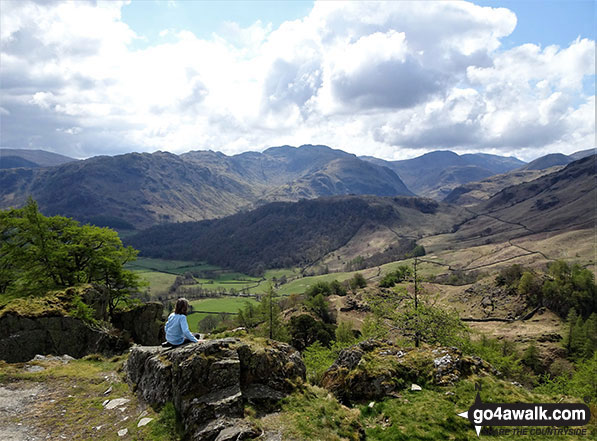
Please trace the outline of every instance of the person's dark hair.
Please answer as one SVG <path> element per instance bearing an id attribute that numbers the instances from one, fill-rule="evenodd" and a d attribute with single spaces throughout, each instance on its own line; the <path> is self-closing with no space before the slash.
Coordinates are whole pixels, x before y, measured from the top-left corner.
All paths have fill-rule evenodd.
<path id="1" fill-rule="evenodd" d="M 179 298 L 176 303 L 175 308 L 175 314 L 180 314 L 187 315 L 188 308 L 189 304 L 188 300 L 184 298 Z"/>

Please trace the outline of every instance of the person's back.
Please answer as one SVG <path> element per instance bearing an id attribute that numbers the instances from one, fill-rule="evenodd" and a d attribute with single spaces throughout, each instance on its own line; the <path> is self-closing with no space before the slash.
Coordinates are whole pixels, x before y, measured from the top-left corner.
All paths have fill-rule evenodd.
<path id="1" fill-rule="evenodd" d="M 174 312 L 170 314 L 166 323 L 165 326 L 166 339 L 168 343 L 175 346 L 180 345 L 186 342 L 198 342 L 197 338 L 191 333 L 189 329 L 186 315 L 188 310 L 188 300 L 181 298 L 177 300 Z"/>

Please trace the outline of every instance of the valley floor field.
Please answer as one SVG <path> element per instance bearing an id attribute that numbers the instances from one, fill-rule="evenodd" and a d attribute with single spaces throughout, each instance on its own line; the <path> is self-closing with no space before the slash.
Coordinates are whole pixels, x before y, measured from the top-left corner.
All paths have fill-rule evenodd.
<path id="1" fill-rule="evenodd" d="M 255 299 L 247 297 L 237 297 L 227 296 L 225 297 L 213 298 L 191 301 L 190 304 L 192 307 L 194 312 L 188 314 L 187 319 L 191 332 L 198 332 L 198 324 L 202 319 L 211 314 L 217 315 L 221 313 L 230 314 L 237 314 L 239 309 L 244 308 L 248 302 L 255 305 L 259 303 Z"/>

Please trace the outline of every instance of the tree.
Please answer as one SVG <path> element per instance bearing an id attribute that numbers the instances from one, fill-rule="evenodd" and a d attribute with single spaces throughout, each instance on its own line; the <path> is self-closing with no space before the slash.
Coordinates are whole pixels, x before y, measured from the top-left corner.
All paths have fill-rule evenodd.
<path id="1" fill-rule="evenodd" d="M 335 337 L 335 328 L 333 325 L 324 323 L 315 319 L 306 313 L 298 316 L 294 316 L 290 319 L 289 328 L 291 339 L 291 344 L 300 351 L 303 351 L 305 348 L 318 341 L 324 346 L 328 347 Z"/>
<path id="2" fill-rule="evenodd" d="M 409 276 L 411 275 L 411 269 L 406 265 L 400 265 L 395 271 L 387 273 L 382 279 L 379 284 L 380 287 L 387 287 L 385 288 L 393 287 L 394 285 L 403 281 Z"/>
<path id="3" fill-rule="evenodd" d="M 322 320 L 327 323 L 332 323 L 336 320 L 332 314 L 331 315 L 329 303 L 327 302 L 322 294 L 318 294 L 311 298 L 306 299 L 304 303 L 308 310 L 312 311 L 314 313 Z"/>
<path id="4" fill-rule="evenodd" d="M 518 292 L 522 295 L 526 297 L 528 302 L 533 305 L 540 306 L 543 304 L 543 300 L 542 287 L 540 282 L 534 274 L 528 271 L 524 271 L 522 275 L 518 284 Z"/>
<path id="5" fill-rule="evenodd" d="M 218 325 L 220 321 L 217 316 L 213 314 L 209 314 L 200 321 L 199 321 L 198 325 L 198 329 L 199 331 L 204 333 L 208 333 L 215 329 Z"/>
<path id="6" fill-rule="evenodd" d="M 521 360 L 523 364 L 530 368 L 533 372 L 537 373 L 541 373 L 542 367 L 541 358 L 540 360 L 539 351 L 534 341 L 527 347 L 524 353 Z"/>
<path id="7" fill-rule="evenodd" d="M 583 350 L 583 355 L 585 359 L 590 359 L 597 350 L 597 313 L 592 313 L 586 321 L 584 325 L 584 332 L 585 338 Z"/>
<path id="8" fill-rule="evenodd" d="M 542 292 L 544 300 L 544 305 L 548 307 L 558 314 L 563 317 L 567 316 L 570 308 L 575 308 L 576 313 L 586 318 L 592 313 L 597 311 L 597 287 L 595 283 L 594 275 L 591 271 L 576 264 L 572 266 L 568 265 L 565 261 L 559 260 L 550 264 L 548 271 L 549 280 L 545 281 L 542 288 Z"/>
<path id="9" fill-rule="evenodd" d="M 413 265 L 414 283 L 414 289 L 411 294 L 403 287 L 394 288 L 394 295 L 390 296 L 384 295 L 373 296 L 368 299 L 374 313 L 378 317 L 386 319 L 391 323 L 391 329 L 399 330 L 405 337 L 411 338 L 417 347 L 423 342 L 434 344 L 453 345 L 462 339 L 467 334 L 468 329 L 460 320 L 457 313 L 448 311 L 433 304 L 420 288 L 417 269 L 418 263 L 416 257 Z"/>
<path id="10" fill-rule="evenodd" d="M 348 344 L 354 342 L 355 336 L 353 332 L 352 325 L 350 322 L 340 322 L 337 327 L 335 333 L 335 337 L 336 337 L 335 341 L 342 344 Z"/>
<path id="11" fill-rule="evenodd" d="M 284 341 L 287 340 L 287 332 L 279 318 L 280 312 L 280 308 L 274 298 L 276 293 L 275 292 L 272 285 L 270 283 L 265 297 L 261 300 L 260 309 L 261 313 L 264 319 L 266 336 L 271 339 L 275 339 Z"/>
<path id="12" fill-rule="evenodd" d="M 40 213 L 36 202 L 30 199 L 23 208 L 0 211 L 0 293 L 8 293 L 19 296 L 34 295 L 45 295 L 49 290 L 58 289 L 84 284 L 92 284 L 97 288 L 111 316 L 115 308 L 139 288 L 140 280 L 136 274 L 123 268 L 124 264 L 135 259 L 138 252 L 131 247 L 124 247 L 117 233 L 111 229 L 79 224 L 76 220 L 60 216 L 46 217 Z"/>
<path id="13" fill-rule="evenodd" d="M 367 286 L 367 281 L 364 276 L 360 273 L 356 273 L 350 280 L 349 278 L 348 285 L 349 287 L 353 292 L 360 288 L 363 288 Z"/>

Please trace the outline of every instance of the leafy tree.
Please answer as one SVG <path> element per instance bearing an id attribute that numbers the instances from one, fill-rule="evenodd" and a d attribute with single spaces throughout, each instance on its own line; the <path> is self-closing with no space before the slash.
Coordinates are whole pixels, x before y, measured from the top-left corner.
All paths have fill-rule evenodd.
<path id="1" fill-rule="evenodd" d="M 540 280 L 532 273 L 528 271 L 524 271 L 519 281 L 518 286 L 518 292 L 522 295 L 526 297 L 528 302 L 533 305 L 539 306 L 543 304 L 543 299 L 542 286 Z"/>
<path id="2" fill-rule="evenodd" d="M 322 345 L 320 341 L 316 341 L 309 346 L 305 348 L 302 354 L 305 363 L 307 380 L 312 384 L 319 385 L 325 372 L 334 362 L 337 356 L 332 349 Z"/>
<path id="3" fill-rule="evenodd" d="M 88 225 L 81 225 L 75 220 L 60 216 L 46 217 L 40 213 L 36 202 L 30 199 L 23 208 L 0 211 L 0 293 L 8 293 L 19 296 L 30 295 L 44 295 L 48 290 L 64 288 L 81 284 L 93 284 L 97 288 L 110 316 L 121 302 L 128 300 L 131 294 L 138 290 L 140 284 L 138 276 L 132 272 L 124 269 L 123 264 L 136 258 L 137 251 L 130 247 L 124 247 L 116 232 L 112 230 Z"/>
<path id="4" fill-rule="evenodd" d="M 393 287 L 394 285 L 403 281 L 412 274 L 411 270 L 408 266 L 404 265 L 400 265 L 396 270 L 388 273 L 383 277 L 379 284 L 380 287 L 384 287 L 386 288 Z"/>
<path id="5" fill-rule="evenodd" d="M 511 290 L 513 290 L 517 288 L 520 279 L 523 273 L 523 267 L 519 264 L 515 264 L 508 267 L 502 269 L 496 278 L 496 284 L 499 286 L 504 286 Z"/>
<path id="6" fill-rule="evenodd" d="M 213 314 L 209 314 L 200 321 L 199 320 L 198 326 L 198 330 L 203 333 L 208 333 L 212 331 L 217 327 L 220 322 L 220 321 L 217 316 Z"/>
<path id="7" fill-rule="evenodd" d="M 534 373 L 540 373 L 542 369 L 541 361 L 539 355 L 539 351 L 534 341 L 527 347 L 524 353 L 521 360 L 523 364 L 530 368 Z"/>
<path id="8" fill-rule="evenodd" d="M 302 315 L 291 317 L 289 325 L 289 330 L 291 338 L 291 344 L 300 351 L 303 351 L 305 348 L 318 341 L 324 346 L 328 347 L 335 337 L 335 326 L 318 321 L 308 314 L 302 314 Z"/>
<path id="9" fill-rule="evenodd" d="M 597 313 L 592 313 L 586 321 L 584 325 L 584 334 L 585 336 L 583 348 L 583 357 L 587 359 L 591 358 L 597 350 Z"/>
<path id="10" fill-rule="evenodd" d="M 263 321 L 259 309 L 254 304 L 247 301 L 244 308 L 239 310 L 237 316 L 238 325 L 250 329 L 255 327 Z"/>
<path id="11" fill-rule="evenodd" d="M 380 314 L 374 314 L 372 315 L 367 315 L 364 320 L 361 330 L 362 336 L 365 339 L 371 338 L 380 339 L 387 338 L 389 328 L 385 324 L 383 318 Z"/>
<path id="12" fill-rule="evenodd" d="M 330 306 L 328 302 L 321 293 L 314 296 L 314 297 L 306 299 L 304 303 L 308 310 L 312 311 L 314 313 L 322 320 L 327 323 L 334 323 L 334 318 L 330 311 Z"/>
<path id="13" fill-rule="evenodd" d="M 325 282 L 317 282 L 309 287 L 305 292 L 305 294 L 308 298 L 312 298 L 320 294 L 326 297 L 333 294 L 332 289 L 329 283 Z"/>
<path id="14" fill-rule="evenodd" d="M 348 285 L 349 287 L 353 292 L 360 288 L 363 288 L 367 286 L 367 281 L 364 276 L 360 273 L 356 273 L 352 278 L 348 280 Z"/>
<path id="15" fill-rule="evenodd" d="M 399 330 L 405 336 L 412 339 L 417 348 L 421 341 L 433 344 L 437 343 L 445 345 L 455 344 L 467 335 L 468 330 L 458 317 L 457 313 L 448 311 L 434 305 L 420 288 L 417 272 L 417 262 L 416 258 L 413 266 L 414 284 L 414 291 L 410 294 L 404 287 L 394 288 L 394 296 L 374 296 L 369 298 L 369 302 L 375 315 L 381 318 L 389 320 L 393 329 Z"/>
<path id="16" fill-rule="evenodd" d="M 353 332 L 352 325 L 350 322 L 340 322 L 337 327 L 335 332 L 336 342 L 343 344 L 350 344 L 355 341 L 355 336 Z"/>
<path id="17" fill-rule="evenodd" d="M 333 295 L 344 296 L 348 293 L 345 287 L 337 280 L 333 280 L 330 284 L 330 289 Z"/>
<path id="18" fill-rule="evenodd" d="M 260 304 L 260 309 L 261 315 L 264 319 L 263 335 L 271 339 L 275 339 L 280 341 L 284 341 L 288 340 L 288 334 L 286 329 L 280 319 L 280 308 L 278 304 L 275 300 L 275 292 L 271 283 L 268 288 L 266 296 L 262 300 Z"/>
<path id="19" fill-rule="evenodd" d="M 426 253 L 424 246 L 420 245 L 416 245 L 413 249 L 408 255 L 408 257 L 420 257 L 425 255 Z"/>
<path id="20" fill-rule="evenodd" d="M 578 344 L 578 337 L 575 333 L 575 326 L 577 322 L 578 316 L 575 309 L 571 308 L 568 314 L 567 321 L 567 325 L 568 333 L 565 342 L 565 346 L 567 350 L 570 355 L 576 352 Z"/>
<path id="21" fill-rule="evenodd" d="M 595 284 L 594 275 L 591 271 L 576 264 L 569 266 L 565 261 L 559 260 L 550 264 L 548 271 L 549 280 L 544 283 L 542 289 L 544 304 L 558 314 L 563 317 L 567 316 L 570 308 L 575 308 L 576 313 L 586 318 L 592 313 L 597 311 L 597 287 Z"/>

